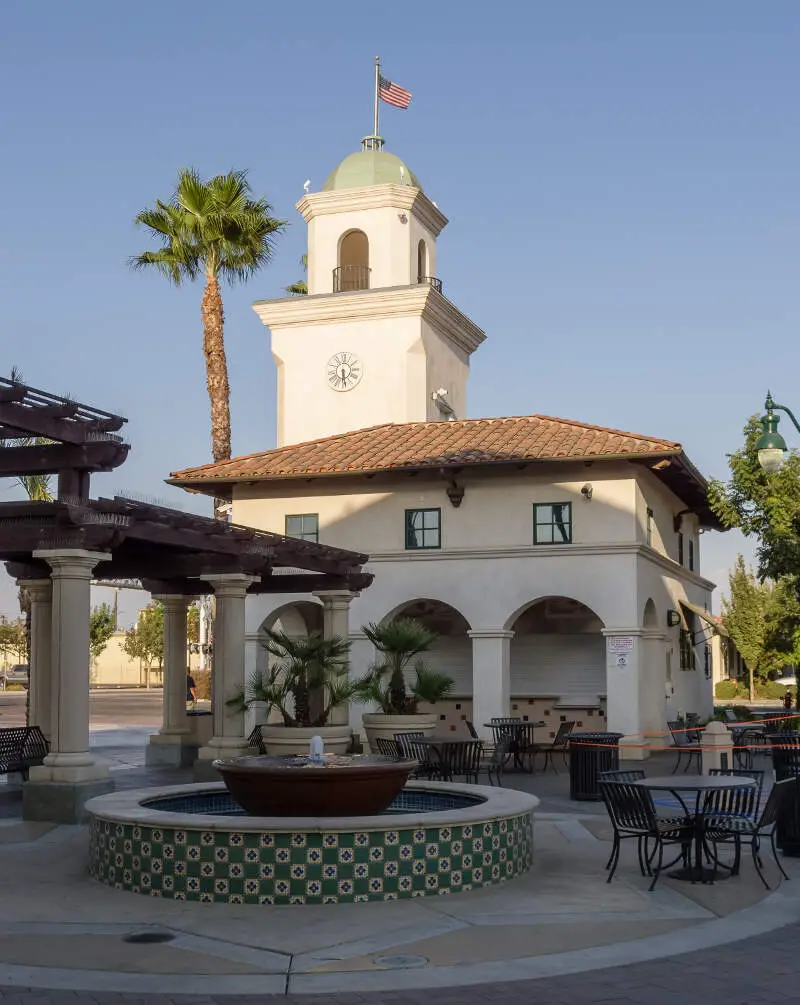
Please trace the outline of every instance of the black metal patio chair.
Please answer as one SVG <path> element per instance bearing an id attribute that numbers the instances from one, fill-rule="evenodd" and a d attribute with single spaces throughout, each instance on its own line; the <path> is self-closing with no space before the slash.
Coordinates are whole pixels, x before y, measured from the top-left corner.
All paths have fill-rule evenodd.
<path id="1" fill-rule="evenodd" d="M 680 858 L 688 860 L 692 839 L 692 825 L 690 819 L 682 816 L 668 819 L 658 818 L 650 791 L 634 783 L 620 781 L 599 781 L 599 788 L 610 818 L 614 832 L 611 855 L 606 867 L 609 872 L 607 883 L 611 882 L 618 866 L 622 840 L 636 839 L 639 864 L 642 875 L 653 877 L 648 891 L 654 889 L 661 872 Z M 679 856 L 671 863 L 664 864 L 664 851 L 667 846 L 680 846 Z M 650 840 L 655 844 L 653 851 L 649 851 Z"/>
<path id="2" fill-rule="evenodd" d="M 402 757 L 399 747 L 396 741 L 391 739 L 378 737 L 375 740 L 377 751 L 380 755 L 397 760 Z"/>
<path id="3" fill-rule="evenodd" d="M 676 773 L 682 761 L 685 761 L 684 774 L 688 771 L 689 767 L 694 763 L 699 774 L 702 767 L 702 752 L 699 741 L 691 738 L 688 731 L 684 728 L 682 722 L 676 720 L 667 723 L 670 732 L 677 752 L 676 762 L 673 768 L 672 774 Z"/>
<path id="4" fill-rule="evenodd" d="M 717 860 L 716 846 L 725 843 L 734 843 L 734 859 L 731 868 L 733 876 L 740 872 L 741 844 L 750 844 L 755 869 L 766 889 L 771 889 L 763 873 L 763 862 L 760 855 L 760 846 L 763 838 L 767 838 L 775 862 L 784 879 L 790 880 L 779 859 L 775 841 L 777 820 L 786 801 L 792 797 L 799 780 L 795 778 L 786 778 L 774 784 L 763 810 L 756 818 L 732 813 L 716 814 L 713 809 L 706 818 L 705 839 L 713 847 L 713 858 Z"/>
<path id="5" fill-rule="evenodd" d="M 497 785 L 502 788 L 502 779 L 505 766 L 511 755 L 511 745 L 512 737 L 508 734 L 501 737 L 498 743 L 495 744 L 488 757 L 484 757 L 483 767 L 486 771 L 490 785 Z"/>
<path id="6" fill-rule="evenodd" d="M 566 767 L 569 747 L 569 737 L 575 725 L 575 721 L 564 721 L 559 724 L 558 729 L 552 743 L 536 744 L 536 752 L 543 752 L 545 756 L 542 770 L 546 772 L 548 764 L 552 767 L 554 773 L 558 774 L 553 757 L 554 753 L 561 753 Z"/>
<path id="7" fill-rule="evenodd" d="M 477 785 L 481 766 L 481 759 L 484 745 L 481 739 L 466 743 L 461 742 L 448 744 L 445 740 L 435 748 L 440 758 L 442 772 L 444 780 L 451 781 L 455 778 L 463 776 L 467 782 L 473 781 Z"/>
<path id="8" fill-rule="evenodd" d="M 641 780 L 646 777 L 645 771 L 641 769 L 617 769 L 615 770 L 604 771 L 598 773 L 598 781 L 632 782 Z"/>
<path id="9" fill-rule="evenodd" d="M 465 720 L 465 725 L 470 735 L 474 739 L 480 739 L 480 736 L 477 731 L 472 721 L 468 720 Z"/>
<path id="10" fill-rule="evenodd" d="M 396 733 L 394 738 L 402 757 L 408 759 L 418 761 L 418 766 L 412 773 L 412 777 L 417 778 L 433 779 L 442 776 L 441 761 L 437 753 L 432 745 L 421 742 L 424 738 L 424 733 L 419 730 L 405 733 Z"/>

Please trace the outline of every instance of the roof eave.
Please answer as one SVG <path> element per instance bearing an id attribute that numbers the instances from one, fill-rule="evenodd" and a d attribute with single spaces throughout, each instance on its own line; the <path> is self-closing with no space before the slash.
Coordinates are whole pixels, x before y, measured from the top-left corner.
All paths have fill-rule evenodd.
<path id="1" fill-rule="evenodd" d="M 254 474 L 200 478 L 171 476 L 164 483 L 180 488 L 222 498 L 230 498 L 225 492 L 231 493 L 235 484 L 299 480 L 308 481 L 324 478 L 365 477 L 381 474 L 392 474 L 433 472 L 455 468 L 467 468 L 476 469 L 550 464 L 583 463 L 657 460 L 679 456 L 682 452 L 679 447 L 653 452 L 634 454 L 629 453 L 533 458 L 524 456 L 504 458 L 493 461 L 473 461 L 456 457 L 442 459 L 432 463 L 347 470 L 313 471 L 300 471 L 272 474 Z"/>

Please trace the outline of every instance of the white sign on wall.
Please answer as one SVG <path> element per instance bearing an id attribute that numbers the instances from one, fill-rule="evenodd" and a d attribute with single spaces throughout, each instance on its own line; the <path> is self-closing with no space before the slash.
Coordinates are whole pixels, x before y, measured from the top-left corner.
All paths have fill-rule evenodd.
<path id="1" fill-rule="evenodd" d="M 608 638 L 608 651 L 613 654 L 623 654 L 630 653 L 634 647 L 634 638 L 630 636 L 614 636 Z"/>
<path id="2" fill-rule="evenodd" d="M 616 655 L 616 667 L 623 667 L 627 666 L 628 660 L 627 655 Z"/>

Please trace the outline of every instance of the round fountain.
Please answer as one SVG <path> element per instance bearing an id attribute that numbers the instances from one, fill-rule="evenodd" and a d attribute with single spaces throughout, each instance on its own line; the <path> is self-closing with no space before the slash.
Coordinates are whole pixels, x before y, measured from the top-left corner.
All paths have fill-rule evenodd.
<path id="1" fill-rule="evenodd" d="M 214 762 L 224 782 L 116 792 L 90 800 L 86 805 L 90 823 L 90 872 L 94 878 L 117 889 L 183 901 L 247 904 L 303 904 L 372 901 L 461 892 L 510 879 L 530 868 L 533 850 L 533 812 L 539 801 L 533 796 L 514 790 L 476 785 L 406 781 L 416 762 L 375 757 L 325 755 L 320 743 L 313 742 L 308 757 L 247 756 Z"/>

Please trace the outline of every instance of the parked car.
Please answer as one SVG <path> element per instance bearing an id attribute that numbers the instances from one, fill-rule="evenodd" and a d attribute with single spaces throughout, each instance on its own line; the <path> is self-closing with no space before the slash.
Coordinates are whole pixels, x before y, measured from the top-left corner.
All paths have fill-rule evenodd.
<path id="1" fill-rule="evenodd" d="M 10 685 L 22 685 L 26 690 L 29 685 L 29 666 L 26 664 L 18 664 L 10 667 L 2 672 L 2 680 L 4 689 Z"/>

